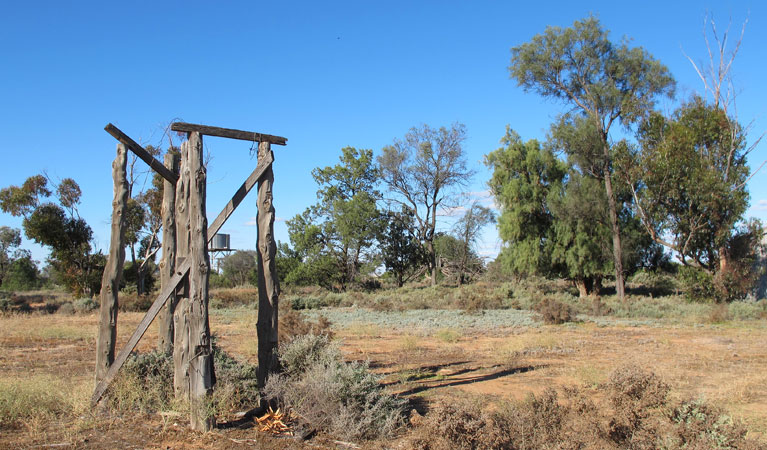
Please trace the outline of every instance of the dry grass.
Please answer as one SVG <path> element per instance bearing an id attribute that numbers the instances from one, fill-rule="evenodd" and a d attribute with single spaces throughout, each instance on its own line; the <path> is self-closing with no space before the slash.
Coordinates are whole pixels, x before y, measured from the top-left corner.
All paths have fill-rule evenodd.
<path id="1" fill-rule="evenodd" d="M 423 402 L 477 395 L 521 401 L 529 394 L 541 394 L 546 387 L 584 386 L 595 393 L 595 402 L 603 401 L 596 388 L 608 381 L 608 373 L 627 362 L 662 375 L 671 388 L 671 398 L 677 401 L 697 397 L 724 408 L 733 418 L 743 420 L 753 435 L 767 442 L 767 347 L 767 321 L 739 321 L 731 306 L 726 317 L 711 316 L 710 307 L 688 323 L 640 322 L 629 326 L 617 321 L 593 321 L 555 326 L 530 326 L 514 324 L 501 328 L 484 330 L 446 327 L 425 334 L 364 321 L 334 327 L 345 359 L 370 360 L 370 367 L 391 379 L 391 389 Z M 109 447 L 112 439 L 135 447 L 214 448 L 221 435 L 206 440 L 184 432 L 182 419 L 164 422 L 161 416 L 136 414 L 135 418 L 111 419 L 107 424 L 84 413 L 82 403 L 92 387 L 94 344 L 98 319 L 96 315 L 15 314 L 0 316 L 0 347 L 0 394 L 4 418 L 0 430 L 0 447 L 27 447 L 53 442 L 82 442 L 87 436 L 103 435 L 102 447 Z M 218 337 L 218 344 L 231 354 L 255 361 L 256 311 L 247 307 L 211 311 L 211 329 Z M 122 312 L 119 317 L 118 345 L 126 341 L 143 314 Z M 139 350 L 145 352 L 154 348 L 156 337 L 155 324 L 140 343 Z M 173 421 L 182 423 L 175 432 Z"/>

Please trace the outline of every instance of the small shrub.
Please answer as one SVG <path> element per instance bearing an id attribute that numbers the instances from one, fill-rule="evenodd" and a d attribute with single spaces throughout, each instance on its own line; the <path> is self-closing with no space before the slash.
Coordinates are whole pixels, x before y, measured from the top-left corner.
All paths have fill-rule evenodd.
<path id="1" fill-rule="evenodd" d="M 458 342 L 462 335 L 459 331 L 453 329 L 447 328 L 443 328 L 436 331 L 435 337 L 441 341 L 448 343 L 453 343 Z"/>
<path id="2" fill-rule="evenodd" d="M 365 363 L 346 363 L 340 360 L 340 353 L 335 345 L 331 344 L 326 336 L 304 336 L 280 347 L 280 360 L 286 374 L 271 376 L 264 391 L 268 399 L 277 402 L 284 408 L 290 408 L 315 428 L 326 431 L 345 439 L 373 439 L 391 436 L 402 425 L 404 401 L 386 393 L 381 385 L 379 376 L 371 373 Z"/>
<path id="3" fill-rule="evenodd" d="M 0 312 L 8 312 L 12 311 L 13 307 L 13 302 L 11 299 L 9 294 L 5 292 L 0 291 Z"/>
<path id="4" fill-rule="evenodd" d="M 678 278 L 684 290 L 685 295 L 688 300 L 698 302 L 710 302 L 715 301 L 717 297 L 713 279 L 711 275 L 700 269 L 688 266 L 681 266 L 678 271 Z"/>
<path id="5" fill-rule="evenodd" d="M 327 302 L 320 298 L 316 297 L 295 297 L 290 300 L 291 309 L 295 310 L 314 309 L 319 309 L 328 306 Z"/>
<path id="6" fill-rule="evenodd" d="M 680 448 L 707 448 L 716 449 L 745 448 L 742 446 L 746 441 L 747 430 L 740 423 L 735 423 L 731 417 L 725 414 L 719 409 L 713 407 L 699 400 L 685 402 L 674 408 L 670 417 L 675 426 L 674 434 Z"/>
<path id="7" fill-rule="evenodd" d="M 561 324 L 569 322 L 573 319 L 573 315 L 571 307 L 566 304 L 550 298 L 546 298 L 535 306 L 534 310 L 542 315 L 545 324 Z"/>
<path id="8" fill-rule="evenodd" d="M 249 406 L 258 404 L 260 398 L 257 383 L 257 366 L 236 359 L 217 346 L 214 339 L 213 345 L 214 367 L 216 378 L 216 385 L 212 399 L 214 414 L 223 414 L 240 410 Z"/>
<path id="9" fill-rule="evenodd" d="M 716 304 L 711 307 L 708 318 L 708 322 L 714 324 L 720 324 L 726 322 L 729 318 L 729 308 L 727 304 Z"/>
<path id="10" fill-rule="evenodd" d="M 173 409 L 184 409 L 185 405 L 177 403 L 174 397 L 172 355 L 157 351 L 131 355 L 106 393 L 107 404 L 115 411 L 126 412 L 134 411 L 151 412 Z M 256 366 L 241 362 L 217 347 L 214 340 L 213 346 L 214 364 L 214 371 L 216 375 L 216 386 L 209 401 L 212 415 L 224 415 L 258 403 L 259 399 L 256 377 Z"/>
<path id="11" fill-rule="evenodd" d="M 71 303 L 76 313 L 88 313 L 93 311 L 99 308 L 99 302 L 89 297 L 84 297 L 76 300 Z"/>
<path id="12" fill-rule="evenodd" d="M 659 411 L 666 403 L 670 387 L 656 375 L 631 365 L 616 369 L 610 376 L 606 389 L 615 412 L 609 423 L 611 440 L 628 447 L 651 448 L 645 445 L 651 445 L 655 440 L 657 433 L 653 431 L 651 417 Z"/>
<path id="13" fill-rule="evenodd" d="M 297 336 L 301 336 L 310 334 L 319 335 L 324 335 L 332 337 L 331 323 L 325 316 L 319 316 L 316 322 L 306 320 L 300 312 L 289 309 L 284 309 L 279 312 L 279 325 L 278 330 L 280 342 L 289 342 Z"/>
<path id="14" fill-rule="evenodd" d="M 327 335 L 318 335 L 306 334 L 308 335 L 298 336 L 288 343 L 284 344 L 280 346 L 280 360 L 283 372 L 290 376 L 297 376 L 303 374 L 312 366 L 316 364 L 328 365 L 340 359 L 341 355 L 337 346 L 333 345 Z"/>
<path id="15" fill-rule="evenodd" d="M 76 310 L 74 306 L 71 302 L 66 302 L 62 304 L 61 304 L 57 310 L 56 312 L 63 315 L 71 315 L 75 314 Z"/>
<path id="16" fill-rule="evenodd" d="M 142 295 L 140 296 L 126 288 L 126 289 L 121 290 L 119 297 L 118 306 L 119 310 L 123 312 L 145 312 L 150 308 L 154 300 L 154 298 L 149 295 Z"/>
<path id="17" fill-rule="evenodd" d="M 161 352 L 149 352 L 145 353 L 134 353 L 128 358 L 108 390 L 106 396 L 107 402 L 112 410 L 124 412 L 135 411 L 148 412 L 161 411 L 169 408 L 173 401 L 173 367 L 172 356 Z"/>

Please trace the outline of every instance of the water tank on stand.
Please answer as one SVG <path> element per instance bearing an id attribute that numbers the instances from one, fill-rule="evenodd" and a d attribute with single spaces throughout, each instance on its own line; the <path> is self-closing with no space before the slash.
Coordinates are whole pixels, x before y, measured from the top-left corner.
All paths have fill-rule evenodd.
<path id="1" fill-rule="evenodd" d="M 225 234 L 220 233 L 213 236 L 212 246 L 212 250 L 221 251 L 225 251 L 230 249 L 230 234 Z"/>

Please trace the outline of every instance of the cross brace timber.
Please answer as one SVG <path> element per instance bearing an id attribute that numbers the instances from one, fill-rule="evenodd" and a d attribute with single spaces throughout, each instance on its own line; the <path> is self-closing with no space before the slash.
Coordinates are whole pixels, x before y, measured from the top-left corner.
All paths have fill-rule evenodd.
<path id="1" fill-rule="evenodd" d="M 116 127 L 110 123 L 105 126 L 105 130 L 123 144 L 135 154 L 149 165 L 153 170 L 161 175 L 165 179 L 174 185 L 176 185 L 179 176 L 164 166 L 165 165 L 156 159 L 140 145 Z"/>

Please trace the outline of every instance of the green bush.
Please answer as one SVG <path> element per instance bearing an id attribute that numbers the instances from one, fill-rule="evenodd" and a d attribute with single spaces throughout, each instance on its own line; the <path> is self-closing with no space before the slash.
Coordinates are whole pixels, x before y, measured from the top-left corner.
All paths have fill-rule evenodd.
<path id="1" fill-rule="evenodd" d="M 685 291 L 685 295 L 689 300 L 699 302 L 712 302 L 717 298 L 715 290 L 712 276 L 704 271 L 700 269 L 688 266 L 681 266 L 678 271 L 678 277 Z"/>

